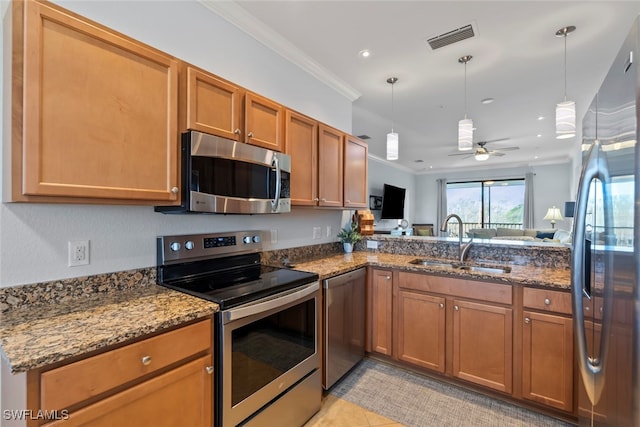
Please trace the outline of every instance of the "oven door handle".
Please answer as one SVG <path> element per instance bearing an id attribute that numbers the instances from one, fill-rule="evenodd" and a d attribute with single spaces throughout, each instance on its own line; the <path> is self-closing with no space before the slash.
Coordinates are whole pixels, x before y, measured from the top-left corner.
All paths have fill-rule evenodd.
<path id="1" fill-rule="evenodd" d="M 292 291 L 278 294 L 272 298 L 262 302 L 248 304 L 227 310 L 222 313 L 222 319 L 224 324 L 244 318 L 266 312 L 275 308 L 282 307 L 288 304 L 299 300 L 311 295 L 320 289 L 318 280 L 300 288 L 296 288 Z"/>

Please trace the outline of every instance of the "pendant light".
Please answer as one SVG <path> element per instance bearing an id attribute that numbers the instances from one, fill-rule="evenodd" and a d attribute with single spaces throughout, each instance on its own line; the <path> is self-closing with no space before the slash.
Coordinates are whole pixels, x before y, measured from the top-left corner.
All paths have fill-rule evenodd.
<path id="1" fill-rule="evenodd" d="M 392 123 L 391 132 L 387 134 L 387 149 L 386 160 L 397 160 L 399 157 L 399 141 L 398 134 L 394 132 L 393 126 L 394 114 L 394 84 L 398 81 L 398 77 L 391 77 L 387 79 L 387 83 L 391 84 L 392 94 Z"/>
<path id="2" fill-rule="evenodd" d="M 567 36 L 577 28 L 574 26 L 568 26 L 560 29 L 555 33 L 556 37 L 564 37 L 564 101 L 557 104 L 556 109 L 556 139 L 565 139 L 574 137 L 576 133 L 576 122 L 575 101 L 567 101 L 566 86 L 567 88 L 567 79 L 566 52 L 567 54 L 566 42 Z"/>
<path id="3" fill-rule="evenodd" d="M 458 132 L 458 150 L 463 151 L 467 151 L 473 149 L 473 121 L 467 118 L 467 82 L 466 65 L 472 58 L 471 54 L 458 58 L 458 63 L 463 63 L 465 67 L 465 78 L 464 82 L 465 96 L 465 118 L 459 121 Z"/>

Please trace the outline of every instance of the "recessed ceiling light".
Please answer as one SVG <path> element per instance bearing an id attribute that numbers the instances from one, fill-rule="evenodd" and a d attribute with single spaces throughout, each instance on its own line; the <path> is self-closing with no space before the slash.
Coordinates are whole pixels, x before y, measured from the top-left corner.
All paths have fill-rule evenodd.
<path id="1" fill-rule="evenodd" d="M 536 156 L 534 156 L 534 159 L 538 159 L 539 158 L 536 154 Z"/>
<path id="2" fill-rule="evenodd" d="M 537 134 L 537 137 L 540 138 L 542 137 L 542 134 Z"/>
<path id="3" fill-rule="evenodd" d="M 483 104 L 489 104 L 493 102 L 494 102 L 494 98 L 484 98 L 486 99 L 482 99 L 481 102 Z"/>
<path id="4" fill-rule="evenodd" d="M 418 159 L 413 162 L 418 163 L 420 163 L 425 162 L 423 160 L 419 159 Z"/>
<path id="5" fill-rule="evenodd" d="M 539 120 L 544 120 L 545 117 L 543 116 L 539 116 L 538 115 L 537 120 L 541 121 Z"/>
<path id="6" fill-rule="evenodd" d="M 364 49 L 359 52 L 359 56 L 363 58 L 368 58 L 371 54 L 371 53 L 368 49 Z"/>

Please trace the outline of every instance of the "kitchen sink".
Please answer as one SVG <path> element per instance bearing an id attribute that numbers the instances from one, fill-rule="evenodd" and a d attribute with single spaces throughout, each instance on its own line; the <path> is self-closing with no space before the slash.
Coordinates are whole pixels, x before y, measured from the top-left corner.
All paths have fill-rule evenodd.
<path id="1" fill-rule="evenodd" d="M 451 263 L 442 262 L 424 259 L 415 259 L 411 261 L 408 262 L 411 264 L 425 266 L 433 267 L 448 268 L 455 268 L 458 266 Z"/>
<path id="2" fill-rule="evenodd" d="M 408 262 L 411 264 L 423 266 L 443 268 L 454 269 L 466 271 L 472 271 L 485 273 L 500 274 L 511 273 L 511 267 L 507 266 L 472 265 L 468 265 L 457 263 L 451 263 L 426 259 L 415 259 Z"/>
<path id="3" fill-rule="evenodd" d="M 472 271 L 488 273 L 498 274 L 511 273 L 511 267 L 505 266 L 478 266 L 460 265 L 455 268 L 467 271 Z"/>

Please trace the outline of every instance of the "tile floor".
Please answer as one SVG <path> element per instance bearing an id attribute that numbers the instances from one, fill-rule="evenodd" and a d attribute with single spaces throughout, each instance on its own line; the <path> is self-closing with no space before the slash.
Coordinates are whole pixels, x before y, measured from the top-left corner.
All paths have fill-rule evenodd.
<path id="1" fill-rule="evenodd" d="M 304 427 L 368 427 L 372 426 L 381 427 L 404 427 L 403 425 L 342 399 L 330 394 L 323 397 L 322 406 L 319 412 L 304 425 Z"/>

